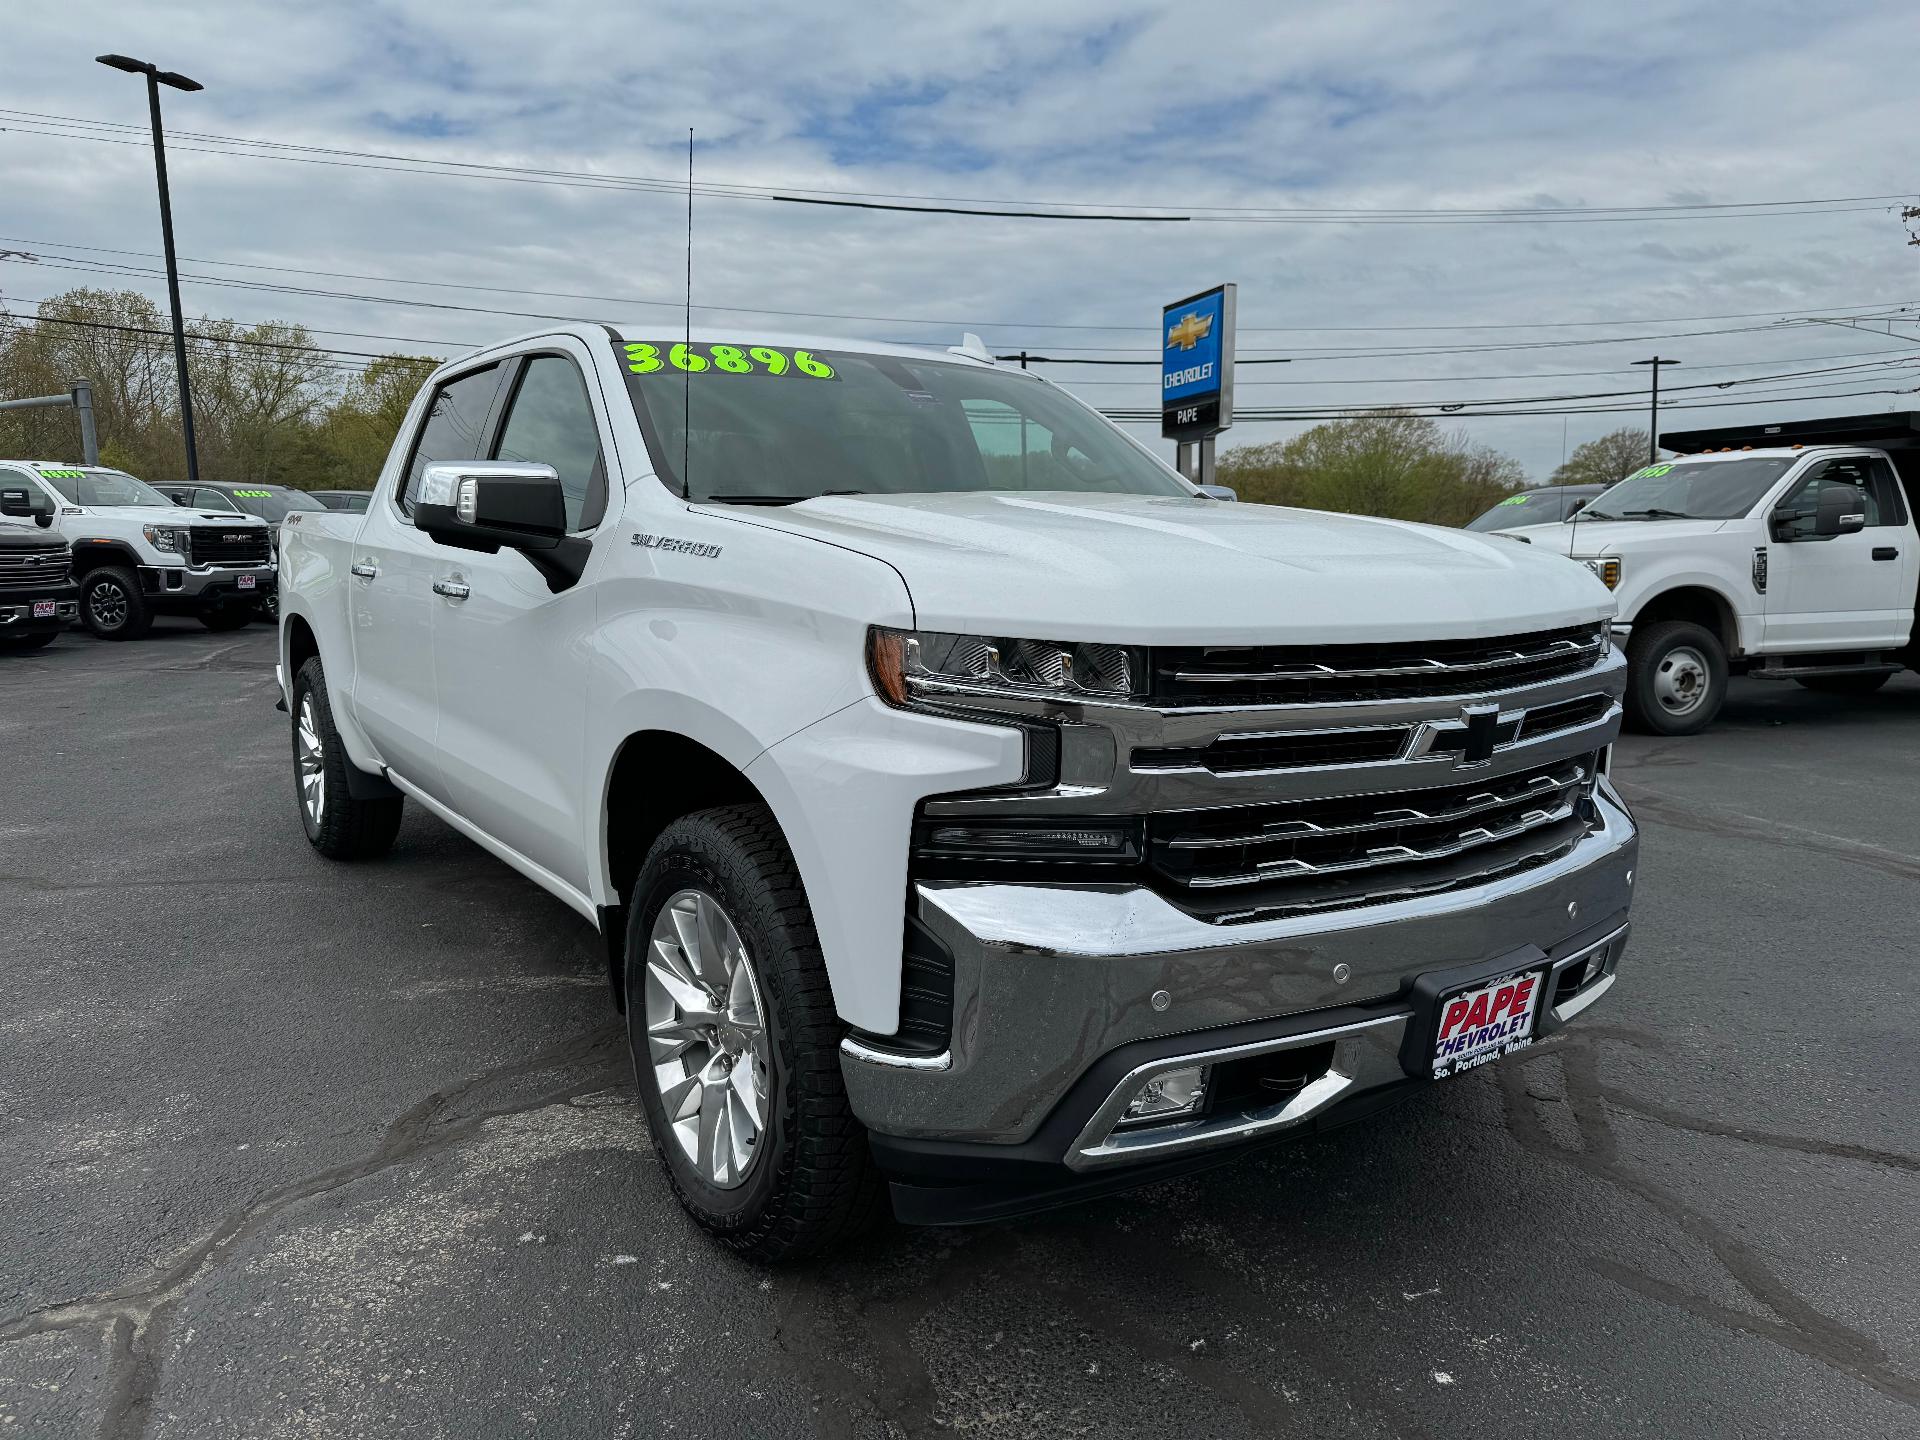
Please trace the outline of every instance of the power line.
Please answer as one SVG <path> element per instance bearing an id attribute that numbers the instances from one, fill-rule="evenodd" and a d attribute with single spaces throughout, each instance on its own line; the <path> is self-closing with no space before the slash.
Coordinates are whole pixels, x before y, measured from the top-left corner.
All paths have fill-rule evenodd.
<path id="1" fill-rule="evenodd" d="M 1699 323 L 1739 319 L 1779 319 L 1814 318 L 1871 311 L 1888 312 L 1865 318 L 1894 319 L 1920 308 L 1915 302 L 1876 302 L 1864 305 L 1823 305 L 1784 310 L 1651 318 L 1416 325 L 1238 326 L 1239 334 L 1268 334 L 1504 331 Z M 566 292 L 319 269 L 182 255 L 186 262 L 233 268 L 435 288 L 678 309 L 683 301 L 585 292 Z M 1156 323 L 1105 324 L 918 317 L 773 309 L 763 307 L 698 305 L 697 310 L 811 319 L 829 319 L 935 327 L 1065 331 L 1143 331 Z M 52 251 L 76 251 L 151 260 L 161 258 L 150 252 L 1 236 L 0 243 L 36 246 Z"/>
<path id="2" fill-rule="evenodd" d="M 1170 207 L 1112 203 L 1016 201 L 752 185 L 734 182 L 700 187 L 712 197 L 941 214 L 1062 220 L 1115 220 L 1205 223 L 1414 225 L 1616 223 L 1669 220 L 1730 219 L 1865 212 L 1912 199 L 1909 194 L 1754 201 L 1543 207 L 1269 207 L 1191 206 L 1192 213 L 1170 213 Z M 321 146 L 183 131 L 180 138 L 203 142 L 180 148 L 229 156 L 579 188 L 677 192 L 677 184 L 661 177 L 563 170 Z M 121 144 L 142 143 L 92 131 L 130 132 L 138 128 L 115 122 L 18 110 L 0 110 L 16 120 L 16 133 Z M 1021 208 L 1044 204 L 1081 207 L 1076 211 Z"/>

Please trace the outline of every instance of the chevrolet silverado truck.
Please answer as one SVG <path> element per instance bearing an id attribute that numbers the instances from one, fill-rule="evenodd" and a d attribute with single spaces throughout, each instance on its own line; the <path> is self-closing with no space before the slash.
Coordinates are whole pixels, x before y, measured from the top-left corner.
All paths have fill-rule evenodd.
<path id="1" fill-rule="evenodd" d="M 49 533 L 52 518 L 44 509 L 36 510 L 25 487 L 0 485 L 0 651 L 36 650 L 45 647 L 78 618 L 77 590 L 71 578 L 71 546 L 62 536 Z"/>
<path id="2" fill-rule="evenodd" d="M 908 1222 L 987 1220 L 1164 1176 L 1356 1118 L 1558 1030 L 1609 991 L 1627 937 L 1637 832 L 1606 774 L 1625 678 L 1606 588 L 1566 558 L 1454 530 L 1224 502 L 1204 495 L 1139 443 L 1044 379 L 992 364 L 983 351 L 563 325 L 443 365 L 413 403 L 364 514 L 293 512 L 283 527 L 280 684 L 291 719 L 292 798 L 313 848 L 343 861 L 386 851 L 410 802 L 463 833 L 598 927 L 654 1146 L 686 1211 L 738 1251 L 769 1261 L 831 1246 L 886 1204 Z"/>
<path id="3" fill-rule="evenodd" d="M 147 634 L 157 614 L 188 615 L 215 631 L 237 630 L 251 621 L 258 599 L 278 588 L 269 527 L 255 516 L 222 511 L 183 511 L 152 487 L 130 475 L 110 468 L 0 459 L 0 489 L 25 488 L 34 507 L 52 515 L 51 526 L 72 544 L 81 620 L 99 639 L 130 640 Z"/>
<path id="4" fill-rule="evenodd" d="M 1721 711 L 1731 674 L 1794 681 L 1811 690 L 1846 696 L 1869 696 L 1903 668 L 1920 668 L 1920 538 L 1913 515 L 1920 498 L 1920 413 L 1902 412 L 1663 434 L 1660 443 L 1677 458 L 1652 463 L 1615 484 L 1561 524 L 1510 529 L 1506 535 L 1580 559 L 1615 592 L 1620 609 L 1614 632 L 1629 658 L 1626 718 L 1636 728 L 1664 735 L 1689 735 L 1705 729 Z"/>

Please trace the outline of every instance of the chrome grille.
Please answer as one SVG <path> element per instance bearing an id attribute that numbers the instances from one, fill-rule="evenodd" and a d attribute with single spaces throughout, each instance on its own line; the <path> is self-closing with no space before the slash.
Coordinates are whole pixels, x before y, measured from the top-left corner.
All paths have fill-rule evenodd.
<path id="1" fill-rule="evenodd" d="M 0 587 L 8 588 L 25 585 L 39 586 L 64 583 L 70 576 L 71 554 L 66 545 L 30 551 L 0 551 Z"/>
<path id="2" fill-rule="evenodd" d="M 1272 705 L 1359 701 L 1496 692 L 1577 673 L 1602 658 L 1607 642 L 1601 625 L 1586 625 L 1489 639 L 1363 645 L 1159 648 L 1151 657 L 1154 703 L 1178 706 Z"/>
<path id="3" fill-rule="evenodd" d="M 1499 869 L 1551 859 L 1587 829 L 1588 799 L 1597 775 L 1597 752 L 1523 770 L 1490 780 L 1407 791 L 1153 816 L 1149 822 L 1148 863 L 1160 878 L 1184 892 L 1248 891 L 1257 913 L 1358 904 L 1410 892 L 1472 882 L 1491 864 Z"/>

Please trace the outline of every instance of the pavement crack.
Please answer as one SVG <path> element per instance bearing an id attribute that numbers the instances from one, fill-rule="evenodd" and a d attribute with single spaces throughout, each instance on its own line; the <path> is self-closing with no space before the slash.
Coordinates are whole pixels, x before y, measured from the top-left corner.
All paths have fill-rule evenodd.
<path id="1" fill-rule="evenodd" d="M 1732 1234 L 1662 1184 L 1634 1172 L 1620 1156 L 1618 1139 L 1608 1118 L 1606 1088 L 1599 1078 L 1594 1042 L 1603 1036 L 1574 1034 L 1553 1049 L 1496 1068 L 1511 1135 L 1524 1150 L 1559 1160 L 1644 1202 L 1706 1248 L 1735 1286 L 1773 1318 L 1748 1314 L 1611 1259 L 1589 1258 L 1588 1268 L 1631 1291 L 1706 1321 L 1785 1346 L 1853 1377 L 1891 1398 L 1920 1408 L 1920 1383 L 1892 1368 L 1883 1349 L 1871 1337 L 1824 1314 L 1786 1285 L 1757 1249 Z M 1577 1133 L 1577 1149 L 1557 1140 L 1527 1088 L 1526 1075 L 1531 1066 L 1558 1058 L 1564 1070 L 1566 1101 Z"/>
<path id="2" fill-rule="evenodd" d="M 1662 824 L 1723 838 L 1749 841 L 1788 848 L 1798 854 L 1810 851 L 1849 863 L 1861 865 L 1900 879 L 1920 880 L 1920 859 L 1886 848 L 1732 810 L 1709 806 L 1693 800 L 1680 800 L 1635 784 L 1620 785 L 1637 815 L 1659 820 Z"/>
<path id="3" fill-rule="evenodd" d="M 621 1027 L 609 1024 L 516 1061 L 489 1068 L 430 1094 L 389 1123 L 378 1147 L 364 1156 L 276 1186 L 232 1214 L 149 1279 L 104 1294 L 48 1305 L 0 1322 L 0 1345 L 55 1331 L 102 1328 L 109 1342 L 109 1389 L 101 1430 L 102 1440 L 129 1440 L 143 1433 L 149 1408 L 160 1381 L 159 1339 L 176 1304 L 241 1245 L 295 1205 L 397 1166 L 431 1156 L 466 1142 L 491 1121 L 546 1108 L 605 1088 L 625 1057 Z M 570 1078 L 527 1099 L 479 1110 L 455 1120 L 446 1118 L 459 1101 L 481 1088 L 550 1070 L 568 1070 Z"/>

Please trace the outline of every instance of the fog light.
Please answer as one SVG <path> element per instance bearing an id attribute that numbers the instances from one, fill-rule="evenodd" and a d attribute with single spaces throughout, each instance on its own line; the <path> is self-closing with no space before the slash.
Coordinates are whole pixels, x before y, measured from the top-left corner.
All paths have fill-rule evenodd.
<path id="1" fill-rule="evenodd" d="M 1606 964 L 1611 952 L 1612 944 L 1600 946 L 1586 961 L 1584 976 L 1581 983 L 1583 987 L 1600 978 L 1605 972 Z"/>
<path id="2" fill-rule="evenodd" d="M 1141 1123 L 1166 1120 L 1196 1113 L 1204 1103 L 1209 1076 L 1209 1066 L 1193 1066 L 1161 1073 L 1146 1081 L 1129 1104 L 1121 1123 Z"/>

